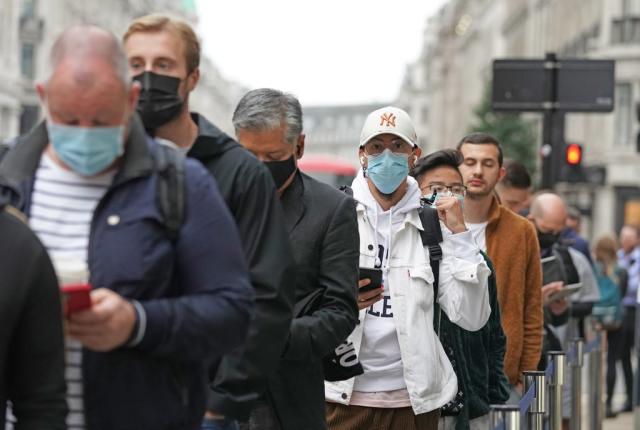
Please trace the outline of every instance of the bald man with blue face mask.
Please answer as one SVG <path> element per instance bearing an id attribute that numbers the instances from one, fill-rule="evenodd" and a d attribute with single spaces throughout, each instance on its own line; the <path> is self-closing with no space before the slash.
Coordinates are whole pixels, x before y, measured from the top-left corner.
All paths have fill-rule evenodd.
<path id="1" fill-rule="evenodd" d="M 68 428 L 102 430 L 117 428 L 197 429 L 204 413 L 206 389 L 202 382 L 207 379 L 210 360 L 240 347 L 246 335 L 253 303 L 246 265 L 236 227 L 213 180 L 200 164 L 149 138 L 134 112 L 140 87 L 130 81 L 126 58 L 115 36 L 97 26 L 83 25 L 69 28 L 55 41 L 51 56 L 51 77 L 37 87 L 47 119 L 17 141 L 0 162 L 0 200 L 9 202 L 27 215 L 30 225 L 47 250 L 62 280 L 73 266 L 84 292 L 82 308 L 67 307 L 65 326 Z M 178 226 L 171 223 L 161 195 L 168 175 L 174 181 L 172 209 L 183 213 Z M 173 176 L 162 160 L 172 163 Z"/>
<path id="2" fill-rule="evenodd" d="M 410 117 L 403 110 L 390 106 L 373 112 L 368 116 L 362 130 L 359 147 L 359 157 L 362 168 L 352 185 L 353 195 L 357 202 L 357 214 L 360 239 L 360 267 L 382 271 L 382 286 L 358 295 L 359 323 L 350 336 L 364 369 L 364 374 L 348 380 L 325 384 L 328 424 L 331 429 L 342 430 L 375 427 L 394 429 L 437 429 L 440 408 L 455 397 L 458 390 L 457 378 L 434 329 L 434 305 L 436 301 L 452 322 L 468 330 L 477 330 L 485 324 L 491 312 L 487 287 L 489 270 L 465 225 L 460 201 L 454 196 L 442 196 L 435 204 L 440 219 L 444 225 L 438 294 L 435 298 L 434 276 L 429 263 L 429 251 L 423 245 L 420 232 L 423 228 L 419 215 L 421 192 L 416 181 L 408 175 L 421 153 Z M 366 287 L 371 281 L 363 278 L 359 286 Z"/>

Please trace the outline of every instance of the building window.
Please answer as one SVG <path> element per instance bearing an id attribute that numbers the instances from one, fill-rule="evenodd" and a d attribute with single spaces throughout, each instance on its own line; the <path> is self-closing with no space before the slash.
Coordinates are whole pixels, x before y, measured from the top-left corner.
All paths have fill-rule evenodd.
<path id="1" fill-rule="evenodd" d="M 33 79 L 35 75 L 34 64 L 34 45 L 29 43 L 22 44 L 21 55 L 21 70 L 22 76 L 29 79 Z"/>
<path id="2" fill-rule="evenodd" d="M 21 18 L 24 19 L 30 19 L 35 17 L 36 7 L 36 0 L 22 0 L 21 5 Z"/>
<path id="3" fill-rule="evenodd" d="M 640 5 L 638 0 L 622 0 L 622 16 L 637 15 L 640 10 Z"/>
<path id="4" fill-rule="evenodd" d="M 615 143 L 622 146 L 629 145 L 630 141 L 632 120 L 632 88 L 630 83 L 622 83 L 620 84 L 616 84 L 615 91 L 615 111 L 614 115 L 615 121 Z"/>

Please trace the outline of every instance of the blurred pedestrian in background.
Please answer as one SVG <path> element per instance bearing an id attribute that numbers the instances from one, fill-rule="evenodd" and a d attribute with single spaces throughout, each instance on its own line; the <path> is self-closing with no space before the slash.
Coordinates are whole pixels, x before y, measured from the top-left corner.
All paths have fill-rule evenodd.
<path id="1" fill-rule="evenodd" d="M 626 292 L 623 298 L 623 319 L 620 337 L 621 344 L 616 348 L 620 353 L 625 380 L 627 398 L 624 406 L 621 412 L 630 412 L 633 408 L 633 372 L 631 359 L 635 338 L 636 311 L 638 300 L 638 289 L 640 281 L 640 227 L 633 225 L 624 225 L 621 230 L 619 236 L 620 248 L 618 251 L 618 262 L 621 267 L 627 270 L 628 274 L 628 280 Z"/>
<path id="2" fill-rule="evenodd" d="M 530 174 L 524 164 L 516 160 L 510 159 L 505 159 L 504 164 L 505 174 L 496 185 L 495 190 L 498 195 L 502 205 L 516 213 L 526 216 L 530 207 L 532 195 L 532 182 Z"/>
<path id="3" fill-rule="evenodd" d="M 613 395 L 616 381 L 617 363 L 622 357 L 621 347 L 626 343 L 621 337 L 624 333 L 621 329 L 623 317 L 622 299 L 626 292 L 628 280 L 628 274 L 626 270 L 619 266 L 617 255 L 618 246 L 615 238 L 608 236 L 603 236 L 596 241 L 593 254 L 595 262 L 594 267 L 601 297 L 600 301 L 594 306 L 593 314 L 596 320 L 607 333 L 607 360 L 606 383 L 606 409 L 605 414 L 607 418 L 615 417 L 617 413 L 612 408 Z M 625 384 L 632 384 L 632 379 L 631 375 L 625 375 Z M 624 371 L 630 370 L 623 367 Z"/>

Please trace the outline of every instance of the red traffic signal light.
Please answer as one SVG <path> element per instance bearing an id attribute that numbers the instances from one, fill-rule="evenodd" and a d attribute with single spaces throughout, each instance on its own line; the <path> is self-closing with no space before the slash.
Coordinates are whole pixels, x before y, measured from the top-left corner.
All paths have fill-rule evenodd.
<path id="1" fill-rule="evenodd" d="M 582 160 L 582 149 L 581 145 L 577 144 L 570 144 L 566 145 L 565 158 L 568 165 L 576 166 L 580 164 Z"/>

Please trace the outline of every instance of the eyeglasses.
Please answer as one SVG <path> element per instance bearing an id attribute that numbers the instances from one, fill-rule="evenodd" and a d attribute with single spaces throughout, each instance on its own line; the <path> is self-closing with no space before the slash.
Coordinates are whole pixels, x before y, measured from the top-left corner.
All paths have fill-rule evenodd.
<path id="1" fill-rule="evenodd" d="M 380 141 L 370 141 L 363 145 L 364 150 L 367 155 L 373 155 L 373 156 L 381 154 L 385 149 L 389 149 L 392 152 L 398 154 L 409 154 L 413 151 L 413 146 L 406 142 L 399 139 L 395 140 L 388 144 L 386 144 Z"/>
<path id="2" fill-rule="evenodd" d="M 461 195 L 462 196 L 466 196 L 467 188 L 462 184 L 454 184 L 449 186 L 443 183 L 438 182 L 434 182 L 429 184 L 426 188 L 432 193 L 440 194 L 444 193 L 448 190 L 453 194 Z M 424 188 L 421 189 L 424 191 Z"/>

